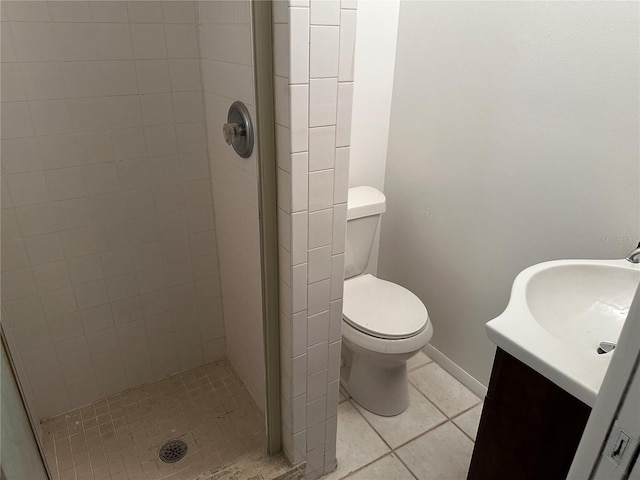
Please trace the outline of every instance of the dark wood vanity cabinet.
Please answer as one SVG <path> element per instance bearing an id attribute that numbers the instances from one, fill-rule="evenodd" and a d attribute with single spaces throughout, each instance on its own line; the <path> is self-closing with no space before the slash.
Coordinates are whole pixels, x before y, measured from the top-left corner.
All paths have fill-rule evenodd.
<path id="1" fill-rule="evenodd" d="M 565 391 L 525 364 L 498 348 L 496 354 L 488 390 L 485 400 L 474 450 L 467 480 L 565 480 L 590 413 L 591 408 Z"/>

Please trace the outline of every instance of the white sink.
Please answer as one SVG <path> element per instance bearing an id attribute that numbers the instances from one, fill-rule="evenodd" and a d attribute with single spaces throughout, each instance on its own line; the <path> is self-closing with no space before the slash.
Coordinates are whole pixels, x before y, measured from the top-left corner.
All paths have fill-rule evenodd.
<path id="1" fill-rule="evenodd" d="M 487 336 L 498 346 L 588 405 L 593 405 L 613 353 L 597 354 L 600 341 L 617 342 L 636 289 L 640 281 L 640 267 L 625 260 L 561 260 L 537 264 L 522 271 L 514 281 L 508 306 L 500 316 L 487 323 Z"/>

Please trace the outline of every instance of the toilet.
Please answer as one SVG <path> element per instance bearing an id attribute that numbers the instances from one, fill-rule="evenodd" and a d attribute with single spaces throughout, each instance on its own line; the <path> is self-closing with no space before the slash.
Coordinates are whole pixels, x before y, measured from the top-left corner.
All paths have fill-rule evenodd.
<path id="1" fill-rule="evenodd" d="M 384 194 L 373 187 L 361 186 L 349 189 L 347 216 L 347 236 L 343 303 L 341 385 L 358 404 L 377 415 L 386 416 L 398 415 L 408 407 L 408 392 L 407 361 L 424 348 L 432 337 L 433 331 L 426 307 L 416 295 L 401 286 L 378 278 L 366 272 L 381 214 L 386 210 L 386 200 Z"/>

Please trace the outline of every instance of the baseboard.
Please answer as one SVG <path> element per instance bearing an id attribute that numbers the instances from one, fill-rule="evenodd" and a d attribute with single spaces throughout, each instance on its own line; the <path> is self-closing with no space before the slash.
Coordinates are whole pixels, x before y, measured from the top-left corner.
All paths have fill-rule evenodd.
<path id="1" fill-rule="evenodd" d="M 441 352 L 430 344 L 427 344 L 423 350 L 428 356 L 445 370 L 473 392 L 474 394 L 483 399 L 486 395 L 488 389 L 481 383 L 460 367 L 454 362 Z"/>

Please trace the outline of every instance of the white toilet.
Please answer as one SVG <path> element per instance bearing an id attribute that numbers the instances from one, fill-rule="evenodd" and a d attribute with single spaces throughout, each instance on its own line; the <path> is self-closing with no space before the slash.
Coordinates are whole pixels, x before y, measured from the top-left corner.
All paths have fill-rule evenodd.
<path id="1" fill-rule="evenodd" d="M 379 220 L 386 207 L 384 194 L 372 187 L 362 186 L 349 189 L 347 221 L 347 235 L 342 332 L 342 353 L 341 384 L 356 402 L 371 412 L 383 416 L 394 416 L 404 411 L 408 406 L 408 392 L 407 361 L 427 345 L 433 334 L 433 329 L 424 305 L 416 295 L 401 286 L 365 273 L 369 260 Z"/>

